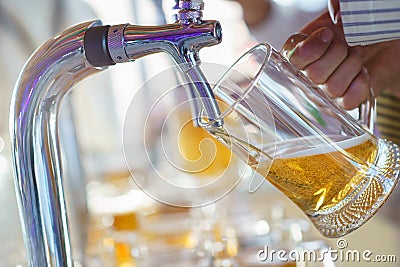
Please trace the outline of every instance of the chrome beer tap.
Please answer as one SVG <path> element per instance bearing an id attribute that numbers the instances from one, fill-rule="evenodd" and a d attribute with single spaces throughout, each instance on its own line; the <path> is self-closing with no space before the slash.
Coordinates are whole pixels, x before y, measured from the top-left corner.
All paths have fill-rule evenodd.
<path id="1" fill-rule="evenodd" d="M 86 56 L 89 62 L 94 66 L 102 67 L 119 63 L 133 61 L 147 55 L 160 52 L 166 52 L 172 57 L 186 77 L 193 86 L 189 86 L 189 97 L 196 100 L 191 103 L 198 106 L 192 107 L 194 117 L 198 118 L 201 111 L 204 108 L 206 114 L 211 121 L 219 117 L 219 112 L 218 106 L 214 100 L 214 96 L 205 76 L 199 67 L 201 63 L 198 52 L 201 48 L 215 45 L 221 42 L 222 35 L 221 26 L 218 21 L 206 21 L 202 20 L 202 11 L 204 7 L 203 0 L 185 0 L 179 2 L 179 10 L 176 16 L 178 23 L 159 26 L 146 26 L 126 25 L 106 26 L 89 28 L 85 36 L 85 44 Z"/>
<path id="2" fill-rule="evenodd" d="M 59 113 L 63 98 L 71 91 L 73 86 L 90 75 L 99 72 L 116 63 L 129 62 L 154 53 L 163 52 L 168 53 L 178 65 L 180 69 L 193 84 L 193 89 L 189 91 L 189 97 L 200 97 L 201 102 L 193 101 L 199 105 L 194 110 L 204 109 L 206 115 L 211 119 L 218 118 L 219 112 L 212 91 L 199 67 L 200 63 L 198 53 L 201 48 L 215 45 L 221 42 L 221 27 L 218 21 L 202 20 L 202 11 L 204 4 L 202 0 L 184 0 L 179 2 L 179 10 L 176 23 L 158 26 L 139 26 L 126 24 L 111 26 L 103 26 L 100 21 L 92 21 L 73 26 L 46 42 L 36 50 L 26 63 L 18 78 L 12 99 L 10 117 L 10 128 L 12 143 L 16 191 L 23 234 L 29 266 L 73 266 L 68 220 L 64 193 L 62 164 L 58 129 Z"/>

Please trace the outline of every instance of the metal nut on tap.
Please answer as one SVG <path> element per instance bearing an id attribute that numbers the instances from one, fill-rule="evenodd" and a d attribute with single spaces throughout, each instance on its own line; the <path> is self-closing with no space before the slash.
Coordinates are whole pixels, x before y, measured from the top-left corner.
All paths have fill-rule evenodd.
<path id="1" fill-rule="evenodd" d="M 204 8 L 204 2 L 201 0 L 182 0 L 180 1 L 179 2 L 179 6 L 180 10 L 177 15 L 177 20 L 183 23 L 188 23 L 201 21 L 202 17 L 203 16 L 202 11 Z"/>
<path id="2" fill-rule="evenodd" d="M 122 25 L 118 25 L 110 26 L 110 27 L 108 31 L 108 50 L 110 55 L 112 59 L 115 63 L 120 63 L 127 62 L 131 61 L 127 55 L 125 51 L 124 42 L 124 33 L 125 29 L 128 24 L 120 24 Z"/>
<path id="3" fill-rule="evenodd" d="M 203 0 L 182 0 L 180 1 L 179 2 L 179 6 L 181 9 L 192 10 L 203 10 L 204 8 L 204 4 Z"/>

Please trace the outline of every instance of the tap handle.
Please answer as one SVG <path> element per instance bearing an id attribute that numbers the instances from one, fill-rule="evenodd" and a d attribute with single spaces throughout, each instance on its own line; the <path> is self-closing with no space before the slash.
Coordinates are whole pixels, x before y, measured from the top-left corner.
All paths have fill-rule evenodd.
<path id="1" fill-rule="evenodd" d="M 87 30 L 84 37 L 84 46 L 85 54 L 86 58 L 91 65 L 97 67 L 108 66 L 116 64 L 112 59 L 110 54 L 108 50 L 108 44 L 107 37 L 110 26 L 98 26 L 96 27 L 92 27 Z"/>
<path id="2" fill-rule="evenodd" d="M 125 29 L 128 24 L 120 24 L 122 25 L 106 26 L 102 26 L 92 27 L 87 30 L 84 39 L 84 43 L 85 55 L 88 61 L 92 66 L 97 67 L 101 67 L 113 65 L 117 63 L 127 62 L 131 61 L 127 55 L 125 51 L 124 44 L 124 33 Z"/>

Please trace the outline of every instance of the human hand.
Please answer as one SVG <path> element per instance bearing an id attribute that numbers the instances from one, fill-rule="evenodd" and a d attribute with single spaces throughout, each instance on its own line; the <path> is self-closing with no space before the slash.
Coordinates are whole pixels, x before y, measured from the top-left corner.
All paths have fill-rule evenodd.
<path id="1" fill-rule="evenodd" d="M 364 66 L 363 58 L 357 48 L 352 48 L 347 45 L 344 36 L 341 24 L 333 22 L 329 13 L 326 12 L 304 27 L 299 34 L 292 35 L 283 46 L 281 51 L 289 60 L 293 65 L 304 72 L 313 82 L 321 87 L 327 94 L 336 99 L 337 102 L 346 109 L 353 109 L 368 98 L 370 94 L 370 82 L 367 70 Z"/>
<path id="2" fill-rule="evenodd" d="M 400 56 L 400 39 L 388 42 L 382 42 L 377 44 L 361 47 L 361 46 L 354 48 L 361 56 L 363 58 L 364 66 L 367 70 L 369 74 L 371 89 L 376 95 L 385 90 L 400 99 L 400 66 L 399 62 Z M 339 0 L 328 0 L 328 10 L 332 22 L 341 26 L 340 5 Z"/>
<path id="3" fill-rule="evenodd" d="M 389 91 L 400 98 L 400 80 L 399 76 L 400 70 L 400 40 L 379 43 L 367 46 L 360 46 L 350 47 L 346 44 L 341 23 L 341 20 L 337 8 L 330 8 L 330 12 L 326 12 L 304 27 L 299 34 L 292 35 L 283 46 L 281 51 L 296 67 L 304 72 L 314 83 L 318 85 L 346 109 L 352 109 L 356 107 L 366 99 L 370 95 L 371 89 L 375 95 L 385 89 Z"/>

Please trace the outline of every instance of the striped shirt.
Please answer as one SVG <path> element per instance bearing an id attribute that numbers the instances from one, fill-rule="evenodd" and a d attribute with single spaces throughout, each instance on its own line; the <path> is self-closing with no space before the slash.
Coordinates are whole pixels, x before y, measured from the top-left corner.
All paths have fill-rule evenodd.
<path id="1" fill-rule="evenodd" d="M 400 38 L 400 0 L 340 0 L 340 10 L 346 42 L 351 46 L 360 45 L 366 45 L 378 42 L 387 41 Z"/>
<path id="2" fill-rule="evenodd" d="M 381 138 L 388 139 L 400 145 L 400 99 L 393 96 L 389 93 L 383 92 L 377 97 L 377 112 L 376 123 L 378 132 L 378 136 Z M 400 210 L 398 206 L 400 202 L 400 186 L 397 186 L 391 196 L 381 210 L 381 214 L 382 214 L 396 223 L 400 223 Z"/>
<path id="3" fill-rule="evenodd" d="M 376 121 L 378 133 L 379 136 L 390 140 L 400 145 L 400 100 L 389 93 L 384 91 L 378 96 L 377 101 L 377 114 Z"/>

